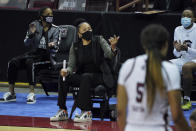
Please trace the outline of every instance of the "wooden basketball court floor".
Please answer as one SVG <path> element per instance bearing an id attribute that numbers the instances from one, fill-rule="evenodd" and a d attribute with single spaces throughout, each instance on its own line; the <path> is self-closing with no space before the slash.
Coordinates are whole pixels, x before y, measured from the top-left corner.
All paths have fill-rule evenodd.
<path id="1" fill-rule="evenodd" d="M 75 123 L 71 120 L 65 121 L 55 122 L 51 122 L 50 123 L 49 118 L 33 117 L 14 116 L 7 116 L 1 115 L 0 118 L 0 131 L 73 131 L 80 130 L 99 131 L 116 131 L 118 130 L 116 122 L 108 121 L 95 121 L 83 123 Z"/>

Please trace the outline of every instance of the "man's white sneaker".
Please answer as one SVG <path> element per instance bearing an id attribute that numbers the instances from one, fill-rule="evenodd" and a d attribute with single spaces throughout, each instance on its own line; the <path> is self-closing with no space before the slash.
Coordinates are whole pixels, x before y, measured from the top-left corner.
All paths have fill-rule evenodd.
<path id="1" fill-rule="evenodd" d="M 14 93 L 13 96 L 10 92 L 6 92 L 3 96 L 3 98 L 0 98 L 0 102 L 11 102 L 16 101 L 16 95 Z"/>
<path id="2" fill-rule="evenodd" d="M 29 93 L 27 97 L 27 104 L 32 104 L 36 103 L 36 101 L 35 94 L 33 93 Z"/>
<path id="3" fill-rule="evenodd" d="M 83 111 L 80 115 L 76 114 L 74 120 L 74 122 L 88 122 L 92 121 L 92 115 L 91 111 Z"/>
<path id="4" fill-rule="evenodd" d="M 68 119 L 68 113 L 64 110 L 59 110 L 55 116 L 51 117 L 50 116 L 50 121 L 63 121 Z"/>

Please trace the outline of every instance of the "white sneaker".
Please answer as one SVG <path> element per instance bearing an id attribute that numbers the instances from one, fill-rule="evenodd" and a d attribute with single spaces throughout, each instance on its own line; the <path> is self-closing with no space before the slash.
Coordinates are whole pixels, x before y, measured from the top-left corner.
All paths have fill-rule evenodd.
<path id="1" fill-rule="evenodd" d="M 14 94 L 13 96 L 10 92 L 6 92 L 3 96 L 3 98 L 0 98 L 0 102 L 11 102 L 16 101 L 16 95 Z"/>
<path id="2" fill-rule="evenodd" d="M 27 97 L 27 104 L 32 104 L 36 103 L 36 101 L 35 94 L 33 93 L 29 93 Z"/>
<path id="3" fill-rule="evenodd" d="M 68 118 L 68 113 L 64 110 L 59 110 L 55 116 L 51 117 L 50 116 L 50 121 L 61 121 L 69 119 Z"/>
<path id="4" fill-rule="evenodd" d="M 75 114 L 74 122 L 88 122 L 92 121 L 92 115 L 91 111 L 85 111 L 80 114 L 81 115 Z"/>

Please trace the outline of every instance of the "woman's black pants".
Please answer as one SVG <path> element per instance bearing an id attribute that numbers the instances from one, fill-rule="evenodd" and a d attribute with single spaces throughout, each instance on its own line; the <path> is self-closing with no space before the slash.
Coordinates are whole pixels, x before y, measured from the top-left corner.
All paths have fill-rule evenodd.
<path id="1" fill-rule="evenodd" d="M 79 91 L 76 99 L 77 107 L 78 107 L 82 110 L 86 111 L 90 111 L 92 107 L 91 96 L 91 89 L 96 87 L 97 85 L 102 84 L 103 84 L 102 74 L 100 73 L 85 73 L 81 74 L 74 74 L 65 78 L 67 79 L 64 82 L 62 77 L 59 77 L 58 102 L 58 107 L 59 105 L 60 109 L 64 109 L 67 110 L 66 103 L 66 99 L 69 87 L 79 87 Z"/>

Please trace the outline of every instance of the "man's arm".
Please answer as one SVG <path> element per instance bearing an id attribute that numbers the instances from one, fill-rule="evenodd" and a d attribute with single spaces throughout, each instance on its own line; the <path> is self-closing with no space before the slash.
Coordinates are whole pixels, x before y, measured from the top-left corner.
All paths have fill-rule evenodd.
<path id="1" fill-rule="evenodd" d="M 34 38 L 36 31 L 36 22 L 34 22 L 36 21 L 32 22 L 29 24 L 29 28 L 26 34 L 24 41 L 25 46 L 31 46 L 33 44 Z"/>
<path id="2" fill-rule="evenodd" d="M 76 65 L 76 57 L 73 44 L 72 45 L 70 49 L 69 56 L 68 66 L 67 70 L 68 74 L 72 74 L 73 73 L 73 69 L 75 69 Z"/>

